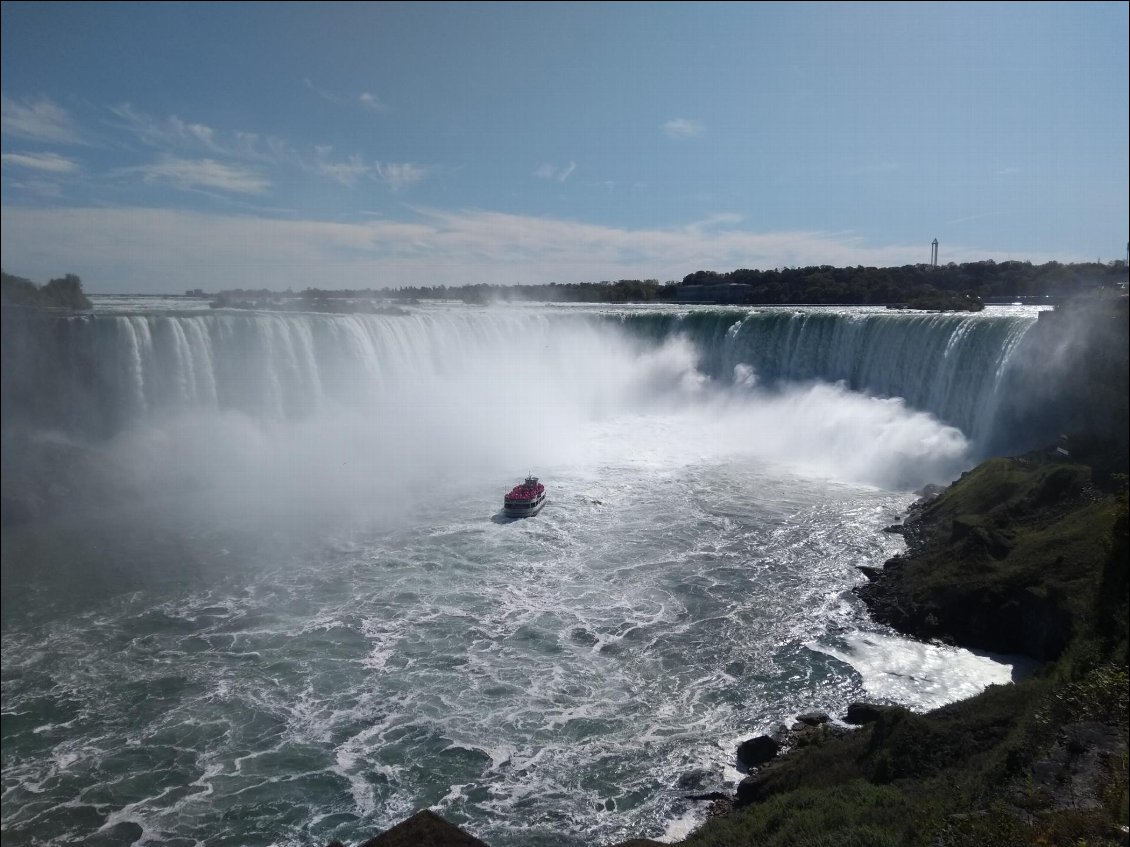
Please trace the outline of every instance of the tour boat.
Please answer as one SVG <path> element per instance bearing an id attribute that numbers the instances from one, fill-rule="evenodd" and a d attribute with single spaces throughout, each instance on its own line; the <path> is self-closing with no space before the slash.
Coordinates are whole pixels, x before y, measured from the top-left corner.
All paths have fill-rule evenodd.
<path id="1" fill-rule="evenodd" d="M 527 476 L 524 482 L 514 487 L 504 498 L 504 514 L 509 517 L 517 518 L 534 516 L 539 513 L 546 501 L 546 495 L 545 486 L 539 482 L 537 477 Z"/>

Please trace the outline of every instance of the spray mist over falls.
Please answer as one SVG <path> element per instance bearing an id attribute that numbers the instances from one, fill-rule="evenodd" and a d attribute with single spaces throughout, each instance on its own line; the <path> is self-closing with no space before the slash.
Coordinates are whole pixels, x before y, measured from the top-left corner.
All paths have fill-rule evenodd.
<path id="1" fill-rule="evenodd" d="M 161 314 L 6 320 L 4 335 L 4 423 L 29 425 L 102 450 L 117 473 L 164 497 L 181 492 L 205 493 L 213 507 L 284 511 L 396 508 L 434 496 L 436 486 L 506 482 L 530 469 L 645 463 L 673 465 L 745 455 L 822 475 L 896 488 L 949 479 L 999 434 L 993 431 L 995 410 L 1007 388 L 1009 360 L 1033 320 L 1029 317 L 767 311 L 595 312 L 450 307 L 398 315 L 251 313 Z"/>

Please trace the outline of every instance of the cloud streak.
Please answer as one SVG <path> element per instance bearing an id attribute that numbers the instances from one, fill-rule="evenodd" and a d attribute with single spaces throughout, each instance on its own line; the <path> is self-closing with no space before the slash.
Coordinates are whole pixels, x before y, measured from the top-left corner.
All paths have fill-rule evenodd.
<path id="1" fill-rule="evenodd" d="M 421 180 L 426 176 L 427 170 L 421 166 L 411 163 L 382 163 L 378 162 L 375 166 L 375 171 L 379 180 L 386 184 L 394 191 L 398 191 Z"/>
<path id="2" fill-rule="evenodd" d="M 258 173 L 218 162 L 211 159 L 192 160 L 170 156 L 166 156 L 157 163 L 121 169 L 116 173 L 123 175 L 140 175 L 145 182 L 169 184 L 182 190 L 211 189 L 242 194 L 263 194 L 271 187 L 271 182 Z"/>
<path id="3" fill-rule="evenodd" d="M 125 103 L 109 108 L 116 121 L 116 125 L 147 146 L 166 152 L 204 152 L 217 156 L 270 163 L 297 163 L 298 157 L 288 143 L 277 138 L 239 130 L 224 134 L 202 123 L 185 121 L 174 114 L 162 120 Z"/>
<path id="4" fill-rule="evenodd" d="M 388 106 L 375 95 L 367 91 L 360 94 L 358 101 L 363 108 L 369 111 L 376 112 L 383 112 L 388 110 Z"/>
<path id="5" fill-rule="evenodd" d="M 4 207 L 0 216 L 6 269 L 34 278 L 48 277 L 63 266 L 81 275 L 92 292 L 178 292 L 207 280 L 211 290 L 240 287 L 303 288 L 316 278 L 326 287 L 375 288 L 421 285 L 501 284 L 593 281 L 624 278 L 678 279 L 698 269 L 768 268 L 825 264 L 891 266 L 923 261 L 921 245 L 870 245 L 853 233 L 806 231 L 756 232 L 735 228 L 733 216 L 716 216 L 674 228 L 631 229 L 479 210 L 441 210 L 417 207 L 414 221 L 372 220 L 344 223 L 133 208 L 85 208 L 55 209 Z M 955 247 L 946 250 L 954 262 L 1010 257 Z"/>
<path id="6" fill-rule="evenodd" d="M 75 161 L 53 153 L 40 153 L 18 154 L 13 153 L 0 156 L 4 165 L 57 174 L 72 173 L 80 169 Z"/>
<path id="7" fill-rule="evenodd" d="M 698 121 L 691 119 L 681 118 L 677 118 L 668 121 L 662 125 L 662 130 L 669 138 L 680 139 L 695 137 L 702 135 L 705 131 L 705 127 Z"/>
<path id="8" fill-rule="evenodd" d="M 325 101 L 340 106 L 357 106 L 366 111 L 378 113 L 387 111 L 389 107 L 376 95 L 369 91 L 363 91 L 355 97 L 340 94 L 321 87 L 315 84 L 307 77 L 303 81 L 308 90 L 312 91 L 316 96 Z"/>
<path id="9" fill-rule="evenodd" d="M 82 144 L 86 143 L 81 133 L 66 110 L 46 98 L 33 101 L 28 100 L 20 101 L 0 94 L 0 132 L 6 135 L 39 141 L 68 144 Z"/>
<path id="10" fill-rule="evenodd" d="M 327 159 L 330 151 L 327 147 L 318 151 L 319 156 L 316 168 L 323 175 L 347 187 L 353 188 L 361 179 L 371 178 L 375 172 L 374 166 L 366 164 L 358 155 L 354 155 L 343 161 L 334 162 Z"/>
<path id="11" fill-rule="evenodd" d="M 358 153 L 337 161 L 332 158 L 333 147 L 329 145 L 314 146 L 313 153 L 300 153 L 282 139 L 245 131 L 221 132 L 205 124 L 186 121 L 175 115 L 159 119 L 126 103 L 110 108 L 117 126 L 145 145 L 165 153 L 165 160 L 158 164 L 135 167 L 118 171 L 143 173 L 150 182 L 165 180 L 180 187 L 207 187 L 242 193 L 261 193 L 272 186 L 268 179 L 239 165 L 221 163 L 223 159 L 266 166 L 282 166 L 320 175 L 348 188 L 353 188 L 366 179 L 383 183 L 395 193 L 426 178 L 430 168 L 414 163 L 366 162 Z M 209 156 L 193 166 L 186 164 L 188 154 L 203 154 Z M 369 101 L 371 108 L 384 108 L 372 94 L 366 94 L 360 99 Z"/>
<path id="12" fill-rule="evenodd" d="M 567 166 L 558 166 L 546 163 L 541 165 L 534 171 L 533 175 L 541 179 L 551 180 L 563 183 L 571 176 L 576 169 L 576 163 L 571 161 Z"/>

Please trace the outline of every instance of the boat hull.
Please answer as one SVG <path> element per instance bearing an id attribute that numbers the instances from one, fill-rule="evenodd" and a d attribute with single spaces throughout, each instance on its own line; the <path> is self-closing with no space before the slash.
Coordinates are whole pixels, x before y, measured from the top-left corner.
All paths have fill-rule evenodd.
<path id="1" fill-rule="evenodd" d="M 544 506 L 547 498 L 543 496 L 534 501 L 513 503 L 509 502 L 504 503 L 503 510 L 504 514 L 508 517 L 517 518 L 531 517 L 537 515 Z"/>

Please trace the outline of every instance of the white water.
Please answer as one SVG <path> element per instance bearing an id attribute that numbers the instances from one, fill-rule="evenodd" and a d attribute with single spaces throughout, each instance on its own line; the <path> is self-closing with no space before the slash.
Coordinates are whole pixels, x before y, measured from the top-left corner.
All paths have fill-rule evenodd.
<path id="1" fill-rule="evenodd" d="M 77 840 L 148 844 L 303 844 L 362 840 L 422 807 L 433 807 L 492 844 L 595 844 L 640 835 L 675 837 L 702 816 L 685 795 L 734 787 L 736 743 L 812 707 L 839 713 L 851 699 L 878 697 L 926 709 L 1010 677 L 1002 662 L 908 642 L 872 624 L 849 589 L 902 545 L 885 532 L 924 482 L 947 482 L 973 460 L 964 433 L 897 397 L 869 395 L 830 380 L 766 378 L 739 325 L 720 359 L 712 326 L 651 332 L 657 311 L 628 312 L 621 321 L 600 310 L 529 308 L 493 311 L 446 307 L 401 316 L 189 315 L 135 314 L 89 320 L 48 357 L 63 374 L 46 387 L 85 413 L 54 428 L 97 454 L 119 500 L 92 502 L 56 525 L 5 535 L 5 565 L 18 555 L 18 609 L 4 608 L 4 844 Z M 551 501 L 538 518 L 510 523 L 499 517 L 502 494 L 530 470 L 547 482 Z M 979 328 L 955 324 L 935 366 L 941 368 Z M 66 375 L 91 365 L 100 391 L 92 395 Z M 961 390 L 957 373 L 935 401 L 948 409 Z M 871 362 L 871 376 L 900 369 Z"/>

